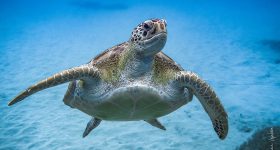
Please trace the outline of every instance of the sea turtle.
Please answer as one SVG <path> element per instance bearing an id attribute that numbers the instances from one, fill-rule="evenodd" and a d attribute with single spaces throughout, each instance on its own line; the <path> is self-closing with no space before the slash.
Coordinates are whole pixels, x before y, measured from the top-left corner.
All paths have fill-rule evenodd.
<path id="1" fill-rule="evenodd" d="M 220 139 L 225 139 L 228 132 L 228 125 L 227 114 L 222 105 L 219 99 L 211 87 L 203 80 L 194 73 L 183 69 L 175 62 L 161 51 L 166 43 L 167 38 L 166 21 L 162 19 L 151 19 L 139 24 L 133 31 L 129 41 L 120 44 L 110 48 L 94 58 L 89 63 L 63 71 L 43 80 L 28 88 L 9 102 L 9 106 L 14 104 L 41 90 L 68 82 L 70 82 L 68 89 L 63 100 L 65 104 L 73 108 L 76 108 L 92 117 L 87 126 L 84 132 L 83 137 L 87 136 L 93 129 L 99 125 L 102 120 L 119 121 L 130 121 L 143 120 L 155 127 L 165 130 L 167 129 L 156 119 L 174 111 L 191 101 L 194 94 L 198 99 L 209 116 L 212 122 L 215 131 Z"/>

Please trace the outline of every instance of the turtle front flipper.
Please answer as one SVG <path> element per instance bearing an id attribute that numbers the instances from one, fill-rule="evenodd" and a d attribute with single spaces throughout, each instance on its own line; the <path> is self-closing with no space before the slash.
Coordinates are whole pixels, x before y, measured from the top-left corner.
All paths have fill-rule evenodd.
<path id="1" fill-rule="evenodd" d="M 20 101 L 33 94 L 42 90 L 68 82 L 75 80 L 91 78 L 100 78 L 99 73 L 98 68 L 87 65 L 83 65 L 83 66 L 71 68 L 72 69 L 65 70 L 41 81 L 36 84 L 31 86 L 17 96 L 11 101 L 7 104 L 10 106 Z"/>
<path id="2" fill-rule="evenodd" d="M 148 120 L 143 120 L 145 121 L 151 125 L 160 129 L 165 130 L 167 129 L 156 119 L 150 119 Z"/>
<path id="3" fill-rule="evenodd" d="M 212 122 L 215 131 L 219 137 L 220 139 L 224 139 L 227 135 L 228 131 L 228 116 L 219 99 L 211 87 L 204 81 L 195 74 L 196 73 L 186 71 L 182 71 L 177 74 L 176 75 L 175 79 L 181 86 L 189 88 L 193 91 L 195 95 L 199 100 L 205 110 L 208 114 Z"/>
<path id="4" fill-rule="evenodd" d="M 86 128 L 83 134 L 83 138 L 87 136 L 90 132 L 100 124 L 102 120 L 97 118 L 92 118 L 88 123 Z"/>

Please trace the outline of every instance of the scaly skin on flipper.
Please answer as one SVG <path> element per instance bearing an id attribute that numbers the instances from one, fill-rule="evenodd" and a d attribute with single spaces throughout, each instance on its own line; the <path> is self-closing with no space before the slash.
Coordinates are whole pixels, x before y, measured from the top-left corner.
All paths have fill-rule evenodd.
<path id="1" fill-rule="evenodd" d="M 99 73 L 97 69 L 98 68 L 87 66 L 89 65 L 83 65 L 83 66 L 71 68 L 72 69 L 65 70 L 41 81 L 34 85 L 28 88 L 9 102 L 9 106 L 14 104 L 37 92 L 45 89 L 51 87 L 64 83 L 75 80 L 79 79 L 88 78 L 97 78 L 99 77 Z"/>
<path id="2" fill-rule="evenodd" d="M 211 87 L 204 81 L 195 74 L 195 73 L 187 71 L 182 71 L 176 75 L 175 80 L 179 82 L 179 84 L 182 84 L 182 86 L 187 87 L 192 89 L 196 97 L 198 98 L 206 112 L 207 112 L 212 122 L 214 129 L 219 137 L 220 139 L 224 139 L 227 135 L 228 131 L 228 122 L 227 118 L 228 118 L 227 114 L 224 109 L 219 99 Z"/>

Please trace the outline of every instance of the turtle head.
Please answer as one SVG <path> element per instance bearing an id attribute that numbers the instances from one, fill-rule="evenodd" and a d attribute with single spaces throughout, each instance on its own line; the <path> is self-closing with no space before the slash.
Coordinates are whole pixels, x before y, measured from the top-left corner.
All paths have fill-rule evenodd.
<path id="1" fill-rule="evenodd" d="M 142 23 L 140 23 L 133 31 L 130 40 L 131 43 L 135 45 L 135 49 L 142 54 L 144 54 L 146 56 L 154 55 L 163 49 L 167 39 L 167 32 L 166 28 L 167 24 L 165 20 L 163 19 L 150 19 L 152 20 L 147 20 Z"/>

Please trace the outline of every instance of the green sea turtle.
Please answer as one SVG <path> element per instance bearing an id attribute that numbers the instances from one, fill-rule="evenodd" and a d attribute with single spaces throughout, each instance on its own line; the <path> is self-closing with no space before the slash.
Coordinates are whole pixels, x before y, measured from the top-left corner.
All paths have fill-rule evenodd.
<path id="1" fill-rule="evenodd" d="M 68 89 L 63 100 L 66 105 L 78 109 L 92 117 L 87 126 L 84 132 L 83 137 L 87 136 L 93 129 L 99 125 L 102 120 L 121 121 L 129 121 L 142 120 L 165 131 L 165 127 L 159 122 L 157 118 L 168 114 L 191 101 L 194 94 L 198 99 L 209 116 L 212 122 L 215 131 L 220 139 L 224 139 L 228 132 L 228 124 L 227 115 L 218 97 L 210 86 L 193 72 L 186 71 L 170 58 L 161 51 L 166 43 L 167 38 L 166 21 L 162 19 L 151 19 L 140 24 L 133 30 L 132 35 L 128 41 L 110 48 L 94 58 L 89 63 L 63 71 L 54 75 L 31 86 L 13 99 L 8 105 L 12 105 L 41 90 L 68 82 L 70 82 Z"/>

